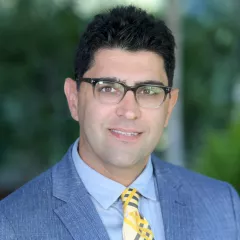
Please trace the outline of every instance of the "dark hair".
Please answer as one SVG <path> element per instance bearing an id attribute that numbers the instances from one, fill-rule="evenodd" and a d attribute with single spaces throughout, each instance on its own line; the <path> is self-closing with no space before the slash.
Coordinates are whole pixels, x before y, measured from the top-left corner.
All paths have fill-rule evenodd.
<path id="1" fill-rule="evenodd" d="M 171 31 L 165 24 L 164 21 L 155 18 L 142 9 L 131 6 L 118 6 L 105 13 L 96 15 L 83 34 L 80 40 L 75 60 L 75 79 L 82 77 L 86 71 L 90 68 L 93 61 L 95 52 L 100 49 L 105 48 L 121 48 L 130 51 L 134 51 L 145 50 L 154 52 L 163 57 L 165 70 L 168 78 L 168 85 L 172 87 L 175 64 L 175 41 Z"/>

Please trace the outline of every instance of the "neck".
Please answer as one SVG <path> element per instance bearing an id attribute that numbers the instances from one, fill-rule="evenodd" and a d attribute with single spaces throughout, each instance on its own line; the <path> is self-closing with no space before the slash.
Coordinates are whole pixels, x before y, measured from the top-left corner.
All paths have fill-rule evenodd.
<path id="1" fill-rule="evenodd" d="M 99 168 L 95 168 L 97 167 L 92 165 L 92 166 L 87 163 L 89 166 L 98 172 L 106 177 L 123 185 L 127 187 L 133 183 L 140 174 L 141 174 L 144 169 L 146 165 L 146 164 L 139 168 L 139 166 L 134 166 L 130 168 L 120 168 L 110 165 L 106 166 L 106 165 Z"/>

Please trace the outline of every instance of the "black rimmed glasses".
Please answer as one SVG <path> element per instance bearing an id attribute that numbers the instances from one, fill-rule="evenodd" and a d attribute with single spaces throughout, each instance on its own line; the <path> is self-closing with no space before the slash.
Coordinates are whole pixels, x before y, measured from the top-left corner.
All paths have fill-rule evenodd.
<path id="1" fill-rule="evenodd" d="M 158 108 L 165 100 L 168 94 L 170 94 L 172 88 L 161 84 L 139 83 L 135 87 L 129 86 L 119 81 L 102 78 L 80 78 L 76 81 L 83 81 L 92 84 L 94 97 L 102 103 L 105 104 L 118 104 L 124 97 L 127 91 L 133 91 L 136 101 L 141 107 L 148 108 Z"/>

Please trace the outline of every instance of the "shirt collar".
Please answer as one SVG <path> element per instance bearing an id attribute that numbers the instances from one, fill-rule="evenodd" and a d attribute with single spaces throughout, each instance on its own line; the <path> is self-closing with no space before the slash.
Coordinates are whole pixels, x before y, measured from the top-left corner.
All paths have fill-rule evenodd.
<path id="1" fill-rule="evenodd" d="M 79 139 L 77 139 L 74 144 L 72 149 L 72 153 L 73 161 L 75 165 L 77 171 L 86 188 L 89 193 L 104 209 L 108 209 L 113 203 L 117 201 L 121 194 L 125 189 L 126 187 L 123 185 L 108 178 L 107 178 L 88 166 L 80 157 L 78 151 L 78 145 Z M 144 170 L 139 176 L 129 187 L 136 188 L 143 197 L 153 200 L 157 200 L 154 183 L 152 162 L 150 157 L 148 162 Z"/>

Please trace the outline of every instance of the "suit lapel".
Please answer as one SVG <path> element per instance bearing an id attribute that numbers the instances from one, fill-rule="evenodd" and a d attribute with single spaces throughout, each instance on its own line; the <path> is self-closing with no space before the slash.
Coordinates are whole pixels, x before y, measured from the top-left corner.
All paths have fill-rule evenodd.
<path id="1" fill-rule="evenodd" d="M 190 240 L 194 239 L 193 234 L 193 220 L 191 208 L 192 203 L 190 194 L 184 190 L 183 184 L 179 176 L 176 171 L 175 167 L 168 167 L 171 166 L 167 163 L 165 163 L 153 156 L 153 161 L 155 174 L 158 188 L 158 192 L 161 206 L 163 220 L 165 232 L 165 239 L 168 240 Z"/>
<path id="2" fill-rule="evenodd" d="M 87 240 L 91 239 L 94 240 L 96 239 L 100 240 L 104 239 L 108 240 L 109 238 L 100 218 L 95 209 L 89 197 L 85 198 L 87 199 L 82 198 L 77 202 L 69 202 L 60 207 L 56 209 L 55 208 L 55 212 L 63 222 L 70 233 L 75 240 Z"/>
<path id="3" fill-rule="evenodd" d="M 54 167 L 52 172 L 53 186 L 53 194 L 57 199 L 61 200 L 59 206 L 54 209 L 55 212 L 62 221 L 70 233 L 74 240 L 90 240 L 88 239 L 97 240 L 109 240 L 108 235 L 91 199 L 87 191 L 78 175 L 71 157 L 71 147 L 61 162 Z"/>

